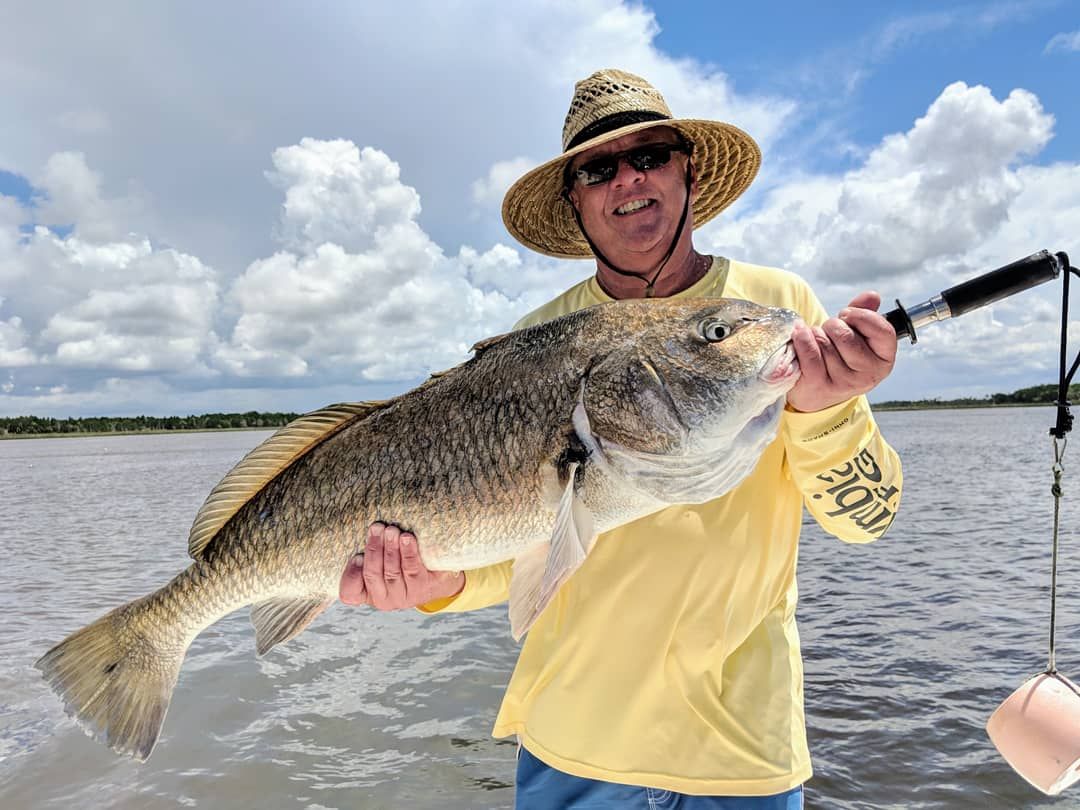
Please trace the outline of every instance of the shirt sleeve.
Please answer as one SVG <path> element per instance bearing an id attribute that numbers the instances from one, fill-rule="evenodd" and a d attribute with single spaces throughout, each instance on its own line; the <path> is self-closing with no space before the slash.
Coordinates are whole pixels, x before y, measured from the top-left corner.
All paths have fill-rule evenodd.
<path id="1" fill-rule="evenodd" d="M 465 586 L 457 595 L 431 601 L 417 608 L 421 613 L 432 614 L 446 612 L 462 612 L 484 608 L 505 601 L 509 598 L 509 590 L 513 561 L 509 560 L 482 568 L 465 571 Z"/>
<path id="2" fill-rule="evenodd" d="M 805 413 L 786 410 L 782 418 L 781 433 L 785 446 L 788 471 L 802 495 L 807 509 L 824 530 L 846 542 L 869 542 L 881 536 L 891 524 L 900 502 L 903 479 L 900 457 L 882 436 L 864 395 L 817 412 Z M 820 325 L 828 315 L 809 287 L 804 287 L 805 301 L 799 312 L 807 323 Z"/>

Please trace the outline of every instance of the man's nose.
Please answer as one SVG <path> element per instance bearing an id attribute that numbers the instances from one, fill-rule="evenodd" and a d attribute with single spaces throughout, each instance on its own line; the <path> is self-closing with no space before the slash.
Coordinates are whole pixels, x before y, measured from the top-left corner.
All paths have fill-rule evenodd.
<path id="1" fill-rule="evenodd" d="M 645 177 L 645 172 L 634 168 L 624 156 L 618 160 L 615 176 L 612 179 L 612 185 L 617 187 L 630 185 L 634 183 L 642 181 Z"/>

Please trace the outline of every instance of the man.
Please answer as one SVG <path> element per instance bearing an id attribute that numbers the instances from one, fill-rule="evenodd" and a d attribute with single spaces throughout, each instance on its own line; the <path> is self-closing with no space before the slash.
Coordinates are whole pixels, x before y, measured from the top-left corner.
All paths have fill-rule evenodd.
<path id="1" fill-rule="evenodd" d="M 586 562 L 559 591 L 527 635 L 495 725 L 495 736 L 516 735 L 521 742 L 516 799 L 518 808 L 620 807 L 801 808 L 803 783 L 811 774 L 802 707 L 802 666 L 795 620 L 797 542 L 804 504 L 826 530 L 847 541 L 868 542 L 884 532 L 897 508 L 902 480 L 899 460 L 880 435 L 863 395 L 891 373 L 896 351 L 895 331 L 879 313 L 877 293 L 861 293 L 835 318 L 829 318 L 807 285 L 791 273 L 697 253 L 691 232 L 741 195 L 756 174 L 761 154 L 748 135 L 725 123 L 674 118 L 657 90 L 635 75 L 607 69 L 578 82 L 563 132 L 563 155 L 526 174 L 507 192 L 502 212 L 509 231 L 526 246 L 548 255 L 594 258 L 597 273 L 518 322 L 521 328 L 606 300 L 658 296 L 734 297 L 796 310 L 804 320 L 792 337 L 803 375 L 790 392 L 779 433 L 747 480 L 720 499 L 698 506 L 672 507 L 601 536 Z M 374 524 L 364 556 L 350 564 L 341 581 L 342 601 L 388 609 L 416 606 L 427 612 L 470 610 L 507 598 L 511 562 L 469 572 L 430 572 L 421 564 L 414 537 L 392 525 Z"/>

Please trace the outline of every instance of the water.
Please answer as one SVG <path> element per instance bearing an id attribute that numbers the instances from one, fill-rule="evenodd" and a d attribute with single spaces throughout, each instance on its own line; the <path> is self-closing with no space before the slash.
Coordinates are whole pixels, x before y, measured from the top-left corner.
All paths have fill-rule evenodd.
<path id="1" fill-rule="evenodd" d="M 31 666 L 50 644 L 112 607 L 156 588 L 186 564 L 186 532 L 203 498 L 220 476 L 267 433 L 241 432 L 0 442 L 0 610 L 6 619 L 0 639 L 0 807 L 221 808 L 506 808 L 512 805 L 514 745 L 489 738 L 490 727 L 516 654 L 502 607 L 460 616 L 424 617 L 412 612 L 381 614 L 336 605 L 301 636 L 258 661 L 246 613 L 233 614 L 197 638 L 185 662 L 159 746 L 146 764 L 133 763 L 83 736 Z M 982 730 L 989 713 L 1010 691 L 1046 665 L 1051 524 L 1049 409 L 881 413 L 879 422 L 906 462 L 901 514 L 885 538 L 867 546 L 844 545 L 807 523 L 800 562 L 800 620 L 806 663 L 806 705 L 816 775 L 806 788 L 808 808 L 1080 808 L 1080 785 L 1052 801 L 1028 786 L 1002 761 Z M 1064 674 L 1079 677 L 1080 547 L 1075 538 L 1080 514 L 1080 465 L 1066 456 L 1057 664 Z"/>

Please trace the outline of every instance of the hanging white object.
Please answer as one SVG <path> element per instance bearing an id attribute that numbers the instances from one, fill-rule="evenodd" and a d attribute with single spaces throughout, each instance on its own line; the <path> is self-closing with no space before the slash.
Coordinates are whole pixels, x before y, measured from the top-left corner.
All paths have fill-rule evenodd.
<path id="1" fill-rule="evenodd" d="M 992 714 L 986 726 L 987 733 L 1001 754 L 1017 773 L 1039 790 L 1055 796 L 1080 779 L 1080 689 L 1056 670 L 1056 606 L 1059 541 L 1062 463 L 1066 442 L 1052 429 L 1055 460 L 1052 469 L 1054 481 L 1051 491 L 1054 498 L 1049 655 L 1046 671 L 1029 679 L 1008 697 Z M 1071 426 L 1071 415 L 1066 430 Z"/>
<path id="2" fill-rule="evenodd" d="M 1008 697 L 992 714 L 986 726 L 988 735 L 1004 758 L 1017 773 L 1039 790 L 1049 795 L 1056 795 L 1080 779 L 1080 688 L 1059 673 L 1044 672 L 1029 679 Z"/>

